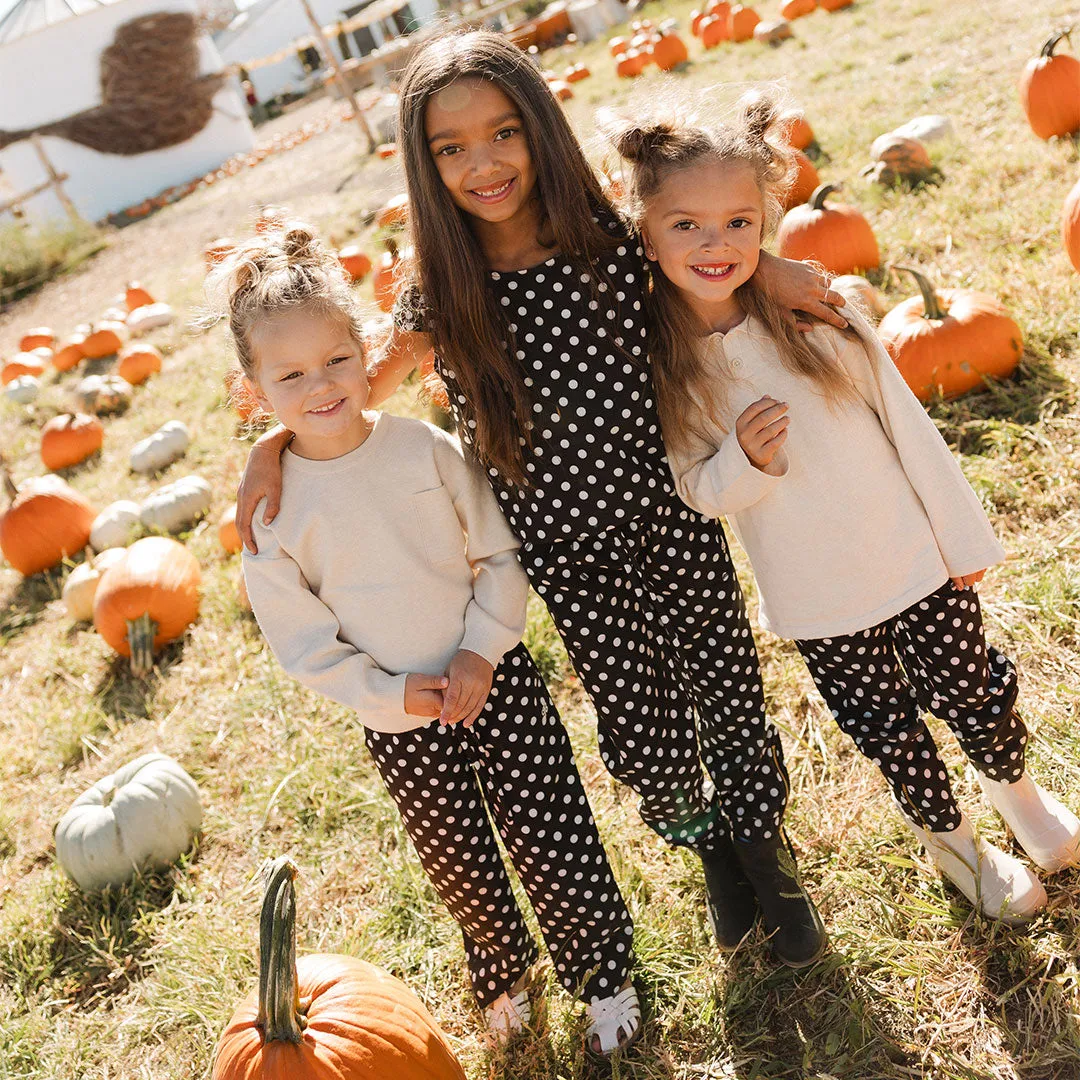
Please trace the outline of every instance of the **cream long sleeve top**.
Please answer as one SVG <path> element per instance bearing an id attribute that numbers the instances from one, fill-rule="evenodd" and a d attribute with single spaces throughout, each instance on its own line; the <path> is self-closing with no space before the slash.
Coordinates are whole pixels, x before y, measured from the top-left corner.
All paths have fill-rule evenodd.
<path id="1" fill-rule="evenodd" d="M 727 405 L 708 421 L 708 439 L 696 438 L 688 453 L 668 453 L 679 494 L 690 507 L 713 516 L 726 516 L 752 564 L 761 599 L 761 624 L 779 635 L 797 640 L 839 636 L 869 628 L 903 611 L 953 577 L 968 574 L 1002 561 L 1005 555 L 978 500 L 933 422 L 905 383 L 870 325 L 849 306 L 842 311 L 859 335 L 856 340 L 824 325 L 809 337 L 846 370 L 857 391 L 857 399 L 829 402 L 809 380 L 785 370 L 764 325 L 749 317 L 731 331 L 704 339 L 705 361 L 728 386 Z M 764 394 L 789 404 L 788 440 L 765 472 L 756 468 L 743 452 L 734 431 L 736 417 Z"/>
<path id="2" fill-rule="evenodd" d="M 458 649 L 474 651 L 494 665 L 522 639 L 529 584 L 516 556 L 518 545 L 481 470 L 465 459 L 457 441 L 429 424 L 382 413 L 365 442 L 349 453 L 332 460 L 310 460 L 286 451 L 282 458 L 283 486 L 280 511 L 269 527 L 261 523 L 262 503 L 252 521 L 259 554 L 243 551 L 244 576 L 255 616 L 281 666 L 303 684 L 357 711 L 363 724 L 378 731 L 399 732 L 425 726 L 431 719 L 407 714 L 404 709 L 405 677 L 410 673 L 441 675 Z"/>

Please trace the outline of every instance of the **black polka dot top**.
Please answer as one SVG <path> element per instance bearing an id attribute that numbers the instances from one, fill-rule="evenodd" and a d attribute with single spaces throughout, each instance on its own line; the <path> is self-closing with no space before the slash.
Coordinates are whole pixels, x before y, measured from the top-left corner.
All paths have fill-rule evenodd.
<path id="1" fill-rule="evenodd" d="M 636 239 L 629 238 L 617 220 L 606 225 L 624 241 L 603 257 L 603 276 L 589 275 L 587 267 L 558 255 L 537 266 L 517 271 L 489 272 L 489 287 L 505 314 L 533 405 L 533 448 L 525 463 L 533 486 L 525 490 L 504 481 L 494 468 L 488 475 L 509 524 L 523 544 L 543 544 L 591 535 L 638 516 L 645 507 L 673 493 L 646 356 L 644 306 L 646 272 L 643 252 Z M 415 290 L 406 290 L 394 310 L 395 324 L 404 330 L 425 330 L 423 299 Z M 470 426 L 462 420 L 463 397 L 453 374 L 436 357 L 436 370 L 445 382 L 463 443 L 470 443 Z"/>

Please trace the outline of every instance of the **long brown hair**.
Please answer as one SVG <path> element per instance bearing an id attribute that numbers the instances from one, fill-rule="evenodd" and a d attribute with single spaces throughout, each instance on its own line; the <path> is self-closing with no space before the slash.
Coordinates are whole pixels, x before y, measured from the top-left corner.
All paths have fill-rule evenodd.
<path id="1" fill-rule="evenodd" d="M 773 96 L 755 90 L 740 99 L 735 121 L 706 129 L 673 119 L 627 120 L 607 113 L 600 121 L 616 151 L 628 165 L 627 209 L 640 226 L 646 207 L 671 174 L 706 159 L 742 163 L 751 168 L 761 194 L 764 211 L 762 241 L 774 230 L 782 214 L 781 196 L 790 185 L 795 171 L 793 152 L 782 135 L 782 124 L 788 119 Z M 708 437 L 707 418 L 716 416 L 726 403 L 726 386 L 704 367 L 701 340 L 708 330 L 682 293 L 656 265 L 648 296 L 649 354 L 664 437 L 675 450 L 688 450 L 692 436 Z M 848 376 L 834 360 L 820 352 L 795 326 L 788 310 L 768 294 L 754 275 L 735 292 L 744 314 L 761 322 L 776 345 L 783 367 L 814 382 L 832 400 L 851 399 L 855 392 Z"/>
<path id="2" fill-rule="evenodd" d="M 483 31 L 449 33 L 428 42 L 413 55 L 401 79 L 399 144 L 402 148 L 415 256 L 410 272 L 422 295 L 428 332 L 443 366 L 452 371 L 465 399 L 461 412 L 477 457 L 505 480 L 526 487 L 525 448 L 531 446 L 531 403 L 521 366 L 514 360 L 515 344 L 507 322 L 488 289 L 486 260 L 465 213 L 455 205 L 437 170 L 424 130 L 427 101 L 437 92 L 463 77 L 491 81 L 512 100 L 519 113 L 537 177 L 536 191 L 541 203 L 541 243 L 587 265 L 612 246 L 612 240 L 594 218 L 597 210 L 613 213 L 554 94 L 523 52 L 499 34 Z"/>

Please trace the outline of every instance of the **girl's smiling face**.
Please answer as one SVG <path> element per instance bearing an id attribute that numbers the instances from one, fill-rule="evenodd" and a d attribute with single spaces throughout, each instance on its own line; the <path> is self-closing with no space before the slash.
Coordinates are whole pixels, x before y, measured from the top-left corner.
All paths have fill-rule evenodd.
<path id="1" fill-rule="evenodd" d="M 364 413 L 369 394 L 367 371 L 362 349 L 354 339 L 345 320 L 308 307 L 275 314 L 257 324 L 251 333 L 251 350 L 256 362 L 256 380 L 245 379 L 245 385 L 267 411 L 273 412 L 285 426 L 296 434 L 291 447 L 304 458 L 327 459 L 340 456 L 362 444 L 371 426 Z"/>
<path id="2" fill-rule="evenodd" d="M 514 102 L 493 82 L 473 77 L 456 80 L 433 95 L 427 104 L 424 116 L 426 139 L 440 176 L 456 205 L 471 216 L 493 224 L 509 221 L 527 204 L 535 190 L 536 176 L 521 116 Z"/>
<path id="3" fill-rule="evenodd" d="M 764 217 L 761 193 L 751 168 L 741 163 L 706 160 L 672 172 L 649 202 L 641 225 L 649 258 L 657 261 L 663 274 L 681 290 L 695 312 L 714 330 L 728 330 L 743 318 L 733 292 L 753 275 L 758 265 Z"/>

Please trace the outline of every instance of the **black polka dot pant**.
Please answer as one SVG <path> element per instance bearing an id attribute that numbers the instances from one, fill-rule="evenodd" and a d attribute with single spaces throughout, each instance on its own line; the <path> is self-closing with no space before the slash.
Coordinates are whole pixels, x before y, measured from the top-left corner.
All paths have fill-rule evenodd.
<path id="1" fill-rule="evenodd" d="M 942 760 L 922 717 L 924 710 L 946 721 L 975 767 L 993 780 L 1013 782 L 1023 774 L 1027 730 L 1013 710 L 1017 690 L 1015 669 L 1009 659 L 985 642 L 978 593 L 972 590 L 957 591 L 948 583 L 896 616 L 869 629 L 846 636 L 797 642 L 816 684 L 838 724 L 883 772 L 905 814 L 928 831 L 952 831 L 961 819 Z"/>
<path id="2" fill-rule="evenodd" d="M 741 839 L 754 840 L 775 836 L 784 812 L 788 785 L 777 731 L 766 720 L 756 647 L 721 525 L 688 509 L 673 494 L 653 510 L 590 538 L 522 548 L 521 561 L 563 638 L 571 660 L 597 711 L 599 751 L 610 773 L 638 793 L 642 819 L 670 843 L 707 850 L 727 829 Z"/>
<path id="3" fill-rule="evenodd" d="M 587 1002 L 613 995 L 626 981 L 631 962 L 632 922 L 610 869 L 574 760 L 569 739 L 543 682 L 526 649 L 520 644 L 499 664 L 485 709 L 471 728 L 433 724 L 403 733 L 366 732 L 366 742 L 433 886 L 462 930 L 474 993 L 483 1007 L 511 988 L 537 958 L 536 946 L 515 899 L 488 814 L 488 810 L 527 892 L 562 986 Z"/>

